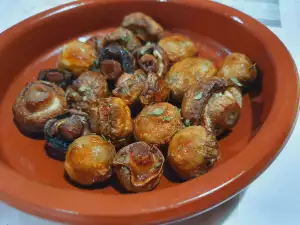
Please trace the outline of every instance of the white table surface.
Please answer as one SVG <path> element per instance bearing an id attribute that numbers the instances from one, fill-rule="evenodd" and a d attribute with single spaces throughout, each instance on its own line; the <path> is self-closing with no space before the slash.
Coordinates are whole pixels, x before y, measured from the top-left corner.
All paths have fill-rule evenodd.
<path id="1" fill-rule="evenodd" d="M 177 223 L 181 224 L 226 225 L 300 225 L 300 163 L 297 158 L 300 157 L 299 147 L 300 133 L 300 127 L 299 120 L 288 142 L 282 152 L 270 167 L 240 195 L 228 202 L 209 212 L 185 222 Z M 13 1 L 7 0 L 0 0 L 0 32 L 17 23 L 25 18 L 44 10 L 71 0 L 17 0 Z M 270 28 L 286 45 L 295 59 L 298 68 L 300 68 L 300 44 L 299 40 L 300 36 L 295 35 L 296 30 L 300 31 L 300 22 L 299 18 L 300 10 L 300 4 L 298 4 L 299 8 L 295 7 L 289 8 L 286 6 L 281 7 L 281 20 L 283 29 L 275 28 Z M 0 225 L 58 225 L 58 223 L 48 221 L 23 213 L 0 202 Z M 288 22 L 287 16 L 298 18 L 292 23 Z M 224 0 L 225 4 L 234 0 Z M 300 1 L 298 0 L 288 0 L 284 1 L 285 5 L 287 1 Z M 283 0 L 279 3 L 283 4 Z M 262 2 L 267 0 L 261 0 Z M 222 2 L 222 0 L 217 1 Z"/>

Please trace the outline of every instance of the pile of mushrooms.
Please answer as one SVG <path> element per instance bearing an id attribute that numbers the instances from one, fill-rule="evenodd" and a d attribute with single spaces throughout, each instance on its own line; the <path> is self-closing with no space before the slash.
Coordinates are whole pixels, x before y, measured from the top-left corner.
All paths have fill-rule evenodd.
<path id="1" fill-rule="evenodd" d="M 58 58 L 57 68 L 49 68 L 41 70 L 36 81 L 30 82 L 22 89 L 13 106 L 14 119 L 19 130 L 28 136 L 39 134 L 46 139 L 45 150 L 50 157 L 63 161 L 66 173 L 73 182 L 82 185 L 91 185 L 109 180 L 114 173 L 122 186 L 129 192 L 142 192 L 154 190 L 159 184 L 163 174 L 165 161 L 171 166 L 181 180 L 189 180 L 207 173 L 221 155 L 217 140 L 217 136 L 234 127 L 240 118 L 243 98 L 242 93 L 249 84 L 254 81 L 257 75 L 255 64 L 246 56 L 240 53 L 233 53 L 224 58 L 223 65 L 219 68 L 209 59 L 198 56 L 198 45 L 189 38 L 181 34 L 172 34 L 165 32 L 162 26 L 149 16 L 140 12 L 136 12 L 125 16 L 119 28 L 103 36 L 94 35 L 85 42 L 74 40 L 64 45 Z"/>

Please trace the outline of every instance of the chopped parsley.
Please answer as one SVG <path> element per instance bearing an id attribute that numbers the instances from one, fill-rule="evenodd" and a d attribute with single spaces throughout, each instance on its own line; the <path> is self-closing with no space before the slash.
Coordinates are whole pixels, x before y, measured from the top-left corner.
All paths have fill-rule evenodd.
<path id="1" fill-rule="evenodd" d="M 154 166 L 155 169 L 159 168 L 161 165 L 161 163 L 160 162 L 156 162 Z"/>
<path id="2" fill-rule="evenodd" d="M 184 123 L 186 126 L 191 126 L 191 121 L 188 119 L 186 119 Z"/>
<path id="3" fill-rule="evenodd" d="M 230 80 L 238 86 L 241 87 L 243 86 L 237 78 L 233 77 L 231 77 Z"/>
<path id="4" fill-rule="evenodd" d="M 196 100 L 200 100 L 202 98 L 202 94 L 204 93 L 200 92 L 198 93 L 194 96 L 195 101 Z"/>
<path id="5" fill-rule="evenodd" d="M 173 117 L 165 116 L 161 119 L 164 121 L 170 121 L 172 118 Z"/>
<path id="6" fill-rule="evenodd" d="M 110 142 L 110 139 L 109 139 L 103 135 L 101 133 L 101 138 L 105 141 Z"/>
<path id="7" fill-rule="evenodd" d="M 178 146 L 178 150 L 182 150 L 182 146 L 180 146 L 182 145 Z"/>
<path id="8" fill-rule="evenodd" d="M 165 109 L 163 108 L 155 108 L 153 111 L 148 113 L 148 115 L 152 115 L 157 116 L 162 115 Z"/>

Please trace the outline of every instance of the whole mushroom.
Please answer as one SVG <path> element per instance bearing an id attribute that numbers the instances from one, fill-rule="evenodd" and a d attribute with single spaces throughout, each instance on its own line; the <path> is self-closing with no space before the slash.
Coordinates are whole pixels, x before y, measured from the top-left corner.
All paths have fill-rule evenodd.
<path id="1" fill-rule="evenodd" d="M 136 142 L 125 147 L 119 150 L 113 162 L 114 171 L 116 172 L 118 179 L 122 185 L 127 191 L 134 192 L 144 192 L 153 190 L 159 183 L 163 173 L 164 156 L 157 147 L 148 145 L 144 142 Z"/>
<path id="2" fill-rule="evenodd" d="M 140 12 L 134 12 L 136 13 L 132 13 L 125 16 L 121 24 L 121 26 L 130 30 L 141 40 L 144 42 L 152 41 L 156 41 L 160 39 L 163 35 L 164 31 L 161 25 L 159 24 L 155 21 L 151 17 Z"/>
<path id="3" fill-rule="evenodd" d="M 242 94 L 239 88 L 232 83 L 224 79 L 220 78 L 212 78 L 208 80 L 197 85 L 191 86 L 184 96 L 182 103 L 181 112 L 184 120 L 187 125 L 202 125 L 206 127 L 209 131 L 217 135 L 221 134 L 225 130 L 230 129 L 234 127 L 238 121 L 240 117 L 240 113 L 242 106 Z"/>
<path id="4" fill-rule="evenodd" d="M 72 83 L 72 79 L 73 75 L 71 72 L 61 69 L 55 68 L 53 69 L 44 69 L 39 72 L 38 76 L 38 80 L 42 80 L 46 81 L 51 82 L 57 85 L 65 90 L 69 84 L 70 85 Z"/>
<path id="5" fill-rule="evenodd" d="M 67 103 L 64 96 L 65 92 L 59 87 L 53 83 L 45 81 L 33 81 L 35 82 L 28 83 L 21 91 L 16 99 L 12 109 L 13 109 L 14 118 L 19 129 L 23 132 L 29 135 L 34 134 L 42 134 L 43 132 L 44 126 L 49 119 L 53 118 L 58 115 L 64 113 L 67 108 Z"/>
<path id="6" fill-rule="evenodd" d="M 171 141 L 169 145 L 167 159 L 169 164 L 182 179 L 187 180 L 197 177 L 206 173 L 213 165 L 217 160 L 220 154 L 217 141 L 215 136 L 211 134 L 208 130 L 201 126 L 191 126 L 181 130 L 175 134 Z"/>
<path id="7" fill-rule="evenodd" d="M 73 110 L 70 110 L 64 114 L 57 116 L 54 118 L 47 121 L 44 128 L 44 134 L 46 141 L 45 147 L 48 155 L 56 159 L 61 160 L 65 160 L 65 154 L 67 151 L 68 147 L 73 141 L 81 136 L 87 135 L 91 133 L 89 128 L 87 114 L 82 112 Z"/>

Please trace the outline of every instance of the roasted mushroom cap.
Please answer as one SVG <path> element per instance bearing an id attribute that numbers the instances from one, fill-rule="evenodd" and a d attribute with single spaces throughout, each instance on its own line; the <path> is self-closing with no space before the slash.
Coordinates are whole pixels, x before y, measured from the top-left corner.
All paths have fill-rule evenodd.
<path id="1" fill-rule="evenodd" d="M 167 85 L 165 81 L 156 74 L 154 73 L 149 73 L 146 80 L 147 88 L 144 93 L 141 94 L 140 98 L 140 102 L 144 105 L 148 105 L 160 102 L 163 102 L 167 100 L 169 96 L 169 92 L 170 90 Z"/>
<path id="2" fill-rule="evenodd" d="M 164 157 L 158 148 L 154 146 L 150 146 L 144 142 L 136 142 L 125 147 L 119 150 L 113 162 L 114 169 L 120 182 L 125 189 L 132 192 L 143 192 L 152 190 L 159 184 L 163 171 Z"/>
<path id="3" fill-rule="evenodd" d="M 170 165 L 181 178 L 185 180 L 191 179 L 207 173 L 209 169 L 213 166 L 214 162 L 218 159 L 219 151 L 217 142 L 216 137 L 211 134 L 208 130 L 201 126 L 192 126 L 183 129 L 175 134 L 169 145 L 168 151 L 168 155 L 167 159 Z"/>
<path id="4" fill-rule="evenodd" d="M 188 91 L 186 92 L 184 97 L 182 103 L 181 111 L 183 118 L 188 125 L 202 125 L 206 127 L 209 131 L 217 135 L 223 132 L 224 130 L 233 128 L 236 124 L 240 116 L 240 112 L 242 105 L 242 95 L 240 90 L 234 84 L 229 82 L 224 79 L 220 78 L 211 78 L 206 81 L 190 87 Z"/>
<path id="5" fill-rule="evenodd" d="M 94 60 L 96 60 L 97 53 L 95 49 L 90 45 L 77 40 L 69 42 L 65 45 L 64 46 L 59 56 L 58 63 L 58 68 L 67 70 L 73 73 L 75 77 L 76 77 L 80 76 L 83 72 L 87 71 L 89 67 L 93 64 Z"/>
<path id="6" fill-rule="evenodd" d="M 160 40 L 158 44 L 166 53 L 169 59 L 172 63 L 182 60 L 189 57 L 195 56 L 195 55 L 198 51 L 197 45 L 191 40 L 189 38 L 182 35 L 171 35 L 173 36 L 168 36 Z"/>
<path id="7" fill-rule="evenodd" d="M 135 49 L 141 46 L 141 42 L 139 40 L 130 30 L 120 27 L 121 28 L 118 28 L 114 31 L 113 32 L 106 35 L 103 40 L 102 45 L 104 47 L 108 45 L 113 43 L 117 43 L 123 46 L 128 50 L 131 52 Z"/>
<path id="8" fill-rule="evenodd" d="M 55 118 L 48 120 L 44 128 L 44 135 L 47 142 L 45 146 L 48 155 L 56 159 L 61 160 L 65 160 L 65 154 L 67 151 L 68 147 L 73 141 L 81 136 L 87 135 L 91 133 L 88 124 L 87 114 L 78 111 L 70 110 L 67 113 L 60 115 Z"/>
<path id="9" fill-rule="evenodd" d="M 190 85 L 196 84 L 208 78 L 212 77 L 216 74 L 217 70 L 214 64 L 209 60 L 202 58 L 188 58 L 174 64 L 169 71 L 165 77 L 165 80 L 171 90 L 172 95 L 172 99 L 176 101 L 181 101 L 185 92 L 187 91 Z"/>
<path id="10" fill-rule="evenodd" d="M 66 89 L 68 85 L 70 85 L 72 82 L 72 73 L 68 71 L 61 69 L 56 68 L 52 69 L 45 69 L 40 71 L 38 75 L 38 80 L 42 80 L 51 82 L 55 84 L 64 89 Z"/>
<path id="11" fill-rule="evenodd" d="M 102 48 L 103 44 L 104 37 L 103 36 L 95 35 L 93 36 L 91 36 L 86 42 L 86 44 L 88 44 L 92 46 L 96 51 L 97 52 L 99 52 L 100 48 Z"/>
<path id="12" fill-rule="evenodd" d="M 64 166 L 66 172 L 71 179 L 77 183 L 83 185 L 91 185 L 98 182 L 102 182 L 108 179 L 112 174 L 112 163 L 116 153 L 114 146 L 109 142 L 96 135 L 89 135 L 87 136 L 83 136 L 75 140 L 69 147 L 67 152 L 65 161 Z"/>
<path id="13" fill-rule="evenodd" d="M 45 123 L 50 119 L 58 115 L 63 113 L 67 108 L 67 103 L 64 97 L 64 93 L 63 89 L 52 83 L 45 81 L 35 81 L 28 84 L 22 89 L 15 102 L 13 106 L 13 110 L 14 118 L 17 124 L 21 131 L 28 134 L 35 133 L 41 133 L 42 135 Z"/>
<path id="14" fill-rule="evenodd" d="M 144 70 L 147 74 L 148 73 L 152 72 L 157 74 L 158 76 L 163 78 L 164 76 L 167 72 L 169 68 L 169 62 L 168 57 L 162 48 L 155 44 L 148 44 L 134 51 L 134 55 L 140 68 Z"/>
<path id="15" fill-rule="evenodd" d="M 124 47 L 120 45 L 116 44 L 112 44 L 100 49 L 98 58 L 91 69 L 95 71 L 99 71 L 107 77 L 107 79 L 114 80 L 118 79 L 118 78 L 122 73 L 123 72 L 131 74 L 133 74 L 135 70 L 135 60 L 132 54 Z"/>
<path id="16" fill-rule="evenodd" d="M 109 93 L 107 82 L 103 75 L 100 73 L 90 71 L 86 71 L 88 72 L 85 72 L 68 87 L 66 93 L 66 98 L 68 103 L 71 108 L 83 111 L 85 111 L 99 98 L 108 97 Z"/>
<path id="17" fill-rule="evenodd" d="M 130 109 L 122 99 L 115 97 L 110 97 L 108 98 L 103 98 L 98 100 L 95 105 L 88 110 L 91 131 L 100 135 L 103 135 L 109 139 L 110 139 L 112 143 L 117 147 L 115 148 L 124 147 L 121 145 L 127 144 L 131 137 L 133 126 L 132 128 L 132 123 Z"/>
<path id="18" fill-rule="evenodd" d="M 257 76 L 257 70 L 255 65 L 246 55 L 239 53 L 231 53 L 233 54 L 227 56 L 225 59 L 223 64 L 219 71 L 218 70 L 217 76 L 230 80 L 235 83 L 239 86 L 247 86 L 250 82 L 254 81 Z"/>
<path id="19" fill-rule="evenodd" d="M 150 41 L 155 41 L 159 40 L 162 36 L 164 31 L 161 25 L 160 25 L 149 16 L 146 15 L 140 12 L 135 12 L 125 16 L 121 24 L 121 26 L 126 28 L 130 30 L 140 39 L 145 42 Z"/>
<path id="20" fill-rule="evenodd" d="M 175 133 L 179 130 L 183 128 L 183 125 L 181 121 L 181 116 L 178 108 L 168 103 L 165 102 L 161 103 L 157 103 L 152 105 L 146 106 L 134 120 L 134 135 L 137 140 L 146 142 L 148 144 L 154 144 L 161 145 L 169 143 Z"/>
<path id="21" fill-rule="evenodd" d="M 122 99 L 127 105 L 131 105 L 139 100 L 139 98 L 147 89 L 146 78 L 147 80 L 146 76 L 142 70 L 137 70 L 133 75 L 123 74 L 119 79 L 117 83 L 116 88 L 112 91 L 113 95 Z M 119 82 L 120 78 L 122 81 Z"/>

